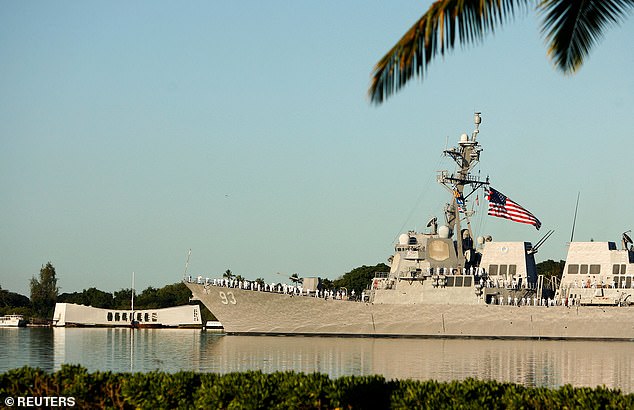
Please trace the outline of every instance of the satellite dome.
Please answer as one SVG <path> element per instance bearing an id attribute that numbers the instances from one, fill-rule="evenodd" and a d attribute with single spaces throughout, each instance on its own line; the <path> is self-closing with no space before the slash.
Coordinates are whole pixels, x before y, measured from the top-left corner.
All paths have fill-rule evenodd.
<path id="1" fill-rule="evenodd" d="M 449 227 L 445 225 L 443 225 L 438 228 L 438 234 L 440 238 L 444 238 L 445 239 L 450 237 L 451 233 L 451 231 Z"/>
<path id="2" fill-rule="evenodd" d="M 468 142 L 469 138 L 467 134 L 465 133 L 463 133 L 460 137 L 460 142 Z"/>
<path id="3" fill-rule="evenodd" d="M 477 238 L 477 242 L 479 245 L 483 245 L 485 242 L 485 238 L 482 236 L 478 236 Z"/>
<path id="4" fill-rule="evenodd" d="M 404 233 L 399 236 L 399 245 L 407 245 L 409 240 L 409 235 Z"/>

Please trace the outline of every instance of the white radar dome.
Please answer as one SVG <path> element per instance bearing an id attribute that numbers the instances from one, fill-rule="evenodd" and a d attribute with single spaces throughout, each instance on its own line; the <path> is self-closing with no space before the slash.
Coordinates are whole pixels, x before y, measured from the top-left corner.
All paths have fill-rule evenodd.
<path id="1" fill-rule="evenodd" d="M 407 245 L 409 240 L 409 235 L 404 233 L 399 236 L 399 245 Z"/>
<path id="2" fill-rule="evenodd" d="M 443 225 L 438 228 L 438 234 L 440 238 L 444 238 L 445 239 L 450 237 L 450 232 L 451 232 L 449 227 L 445 225 Z"/>
<path id="3" fill-rule="evenodd" d="M 468 142 L 469 138 L 467 134 L 465 133 L 463 133 L 460 137 L 460 142 Z"/>

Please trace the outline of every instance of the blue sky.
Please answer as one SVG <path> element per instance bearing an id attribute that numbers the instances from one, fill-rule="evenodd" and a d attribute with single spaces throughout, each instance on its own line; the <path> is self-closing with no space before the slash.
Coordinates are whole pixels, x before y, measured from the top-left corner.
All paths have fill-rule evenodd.
<path id="1" fill-rule="evenodd" d="M 575 240 L 620 240 L 620 233 L 634 227 L 631 210 L 634 140 L 633 18 L 609 31 L 576 76 L 562 76 L 547 59 L 537 15 L 529 11 L 479 45 L 460 49 L 431 65 L 424 82 L 415 81 L 381 106 L 371 106 L 366 96 L 372 67 L 425 10 L 430 1 L 266 2 L 81 2 L 6 1 L 0 7 L 0 287 L 28 294 L 28 282 L 48 260 L 56 267 L 62 293 L 94 287 L 109 291 L 128 287 L 134 270 L 138 289 L 180 281 L 188 249 L 192 249 L 189 273 L 216 277 L 227 269 L 246 277 L 280 281 L 280 273 L 335 278 L 357 266 L 385 262 L 400 231 L 422 228 L 431 215 L 439 216 L 447 194 L 435 181 L 435 171 L 454 167 L 440 152 L 473 128 L 473 111 L 481 111 L 482 175 L 490 175 L 492 185 L 536 214 L 544 224 L 540 233 L 530 226 L 480 215 L 475 226 L 499 240 L 538 240 L 549 228 L 557 231 L 539 251 L 538 259 L 564 259 L 578 191 L 581 195 Z"/>

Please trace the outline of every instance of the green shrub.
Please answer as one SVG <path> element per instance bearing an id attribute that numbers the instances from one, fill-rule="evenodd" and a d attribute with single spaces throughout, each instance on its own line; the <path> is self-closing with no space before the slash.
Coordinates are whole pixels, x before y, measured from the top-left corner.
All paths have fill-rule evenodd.
<path id="1" fill-rule="evenodd" d="M 401 380 L 387 380 L 381 376 L 346 376 L 334 379 L 319 373 L 276 372 L 268 374 L 257 371 L 223 374 L 187 372 L 169 373 L 160 372 L 136 373 L 89 372 L 81 366 L 63 365 L 59 371 L 52 373 L 29 367 L 11 370 L 0 374 L 0 397 L 74 397 L 78 408 L 161 409 L 186 409 L 193 408 L 216 409 L 454 409 L 571 409 L 634 408 L 634 394 L 623 395 L 620 391 L 603 387 L 591 388 L 586 387 L 576 388 L 569 385 L 554 389 L 471 379 L 449 382 Z"/>

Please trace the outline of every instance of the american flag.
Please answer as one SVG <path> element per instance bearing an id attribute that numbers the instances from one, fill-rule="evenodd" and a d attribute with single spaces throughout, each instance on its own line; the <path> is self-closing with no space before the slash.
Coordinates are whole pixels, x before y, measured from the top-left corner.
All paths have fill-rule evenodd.
<path id="1" fill-rule="evenodd" d="M 487 193 L 487 198 L 489 202 L 488 215 L 509 219 L 513 221 L 533 225 L 539 230 L 541 223 L 533 214 L 498 191 L 490 187 Z"/>

